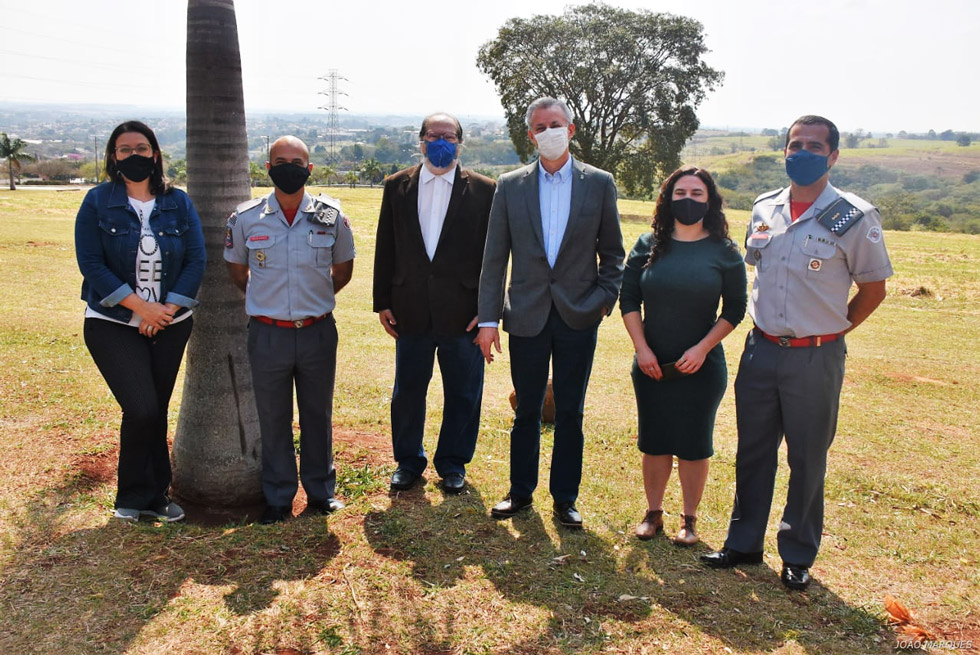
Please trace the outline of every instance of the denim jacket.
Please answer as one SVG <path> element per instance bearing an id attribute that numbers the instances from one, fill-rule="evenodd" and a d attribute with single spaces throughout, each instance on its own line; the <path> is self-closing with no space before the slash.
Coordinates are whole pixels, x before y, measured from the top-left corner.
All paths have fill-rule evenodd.
<path id="1" fill-rule="evenodd" d="M 136 283 L 136 256 L 141 234 L 140 219 L 129 203 L 125 185 L 117 182 L 106 182 L 91 189 L 87 194 L 76 216 L 75 235 L 76 256 L 83 279 L 81 297 L 91 309 L 116 320 L 129 321 L 133 312 L 117 303 L 135 291 Z M 178 315 L 199 304 L 195 298 L 202 280 L 206 261 L 206 255 L 200 219 L 187 194 L 175 189 L 158 197 L 148 220 L 162 251 L 161 302 L 179 305 Z"/>

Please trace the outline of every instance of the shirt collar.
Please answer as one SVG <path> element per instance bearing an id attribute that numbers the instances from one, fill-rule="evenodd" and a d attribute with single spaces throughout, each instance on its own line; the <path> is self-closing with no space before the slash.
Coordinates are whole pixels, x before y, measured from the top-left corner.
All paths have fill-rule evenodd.
<path id="1" fill-rule="evenodd" d="M 568 159 L 562 167 L 555 174 L 548 173 L 540 162 L 538 164 L 540 181 L 548 180 L 549 177 L 556 177 L 560 183 L 570 179 L 573 157 L 570 155 Z"/>
<path id="2" fill-rule="evenodd" d="M 453 166 L 450 170 L 440 175 L 437 175 L 431 172 L 427 166 L 423 163 L 420 167 L 420 185 L 425 184 L 434 179 L 441 179 L 450 184 L 452 184 L 454 180 L 456 169 L 458 163 Z"/>

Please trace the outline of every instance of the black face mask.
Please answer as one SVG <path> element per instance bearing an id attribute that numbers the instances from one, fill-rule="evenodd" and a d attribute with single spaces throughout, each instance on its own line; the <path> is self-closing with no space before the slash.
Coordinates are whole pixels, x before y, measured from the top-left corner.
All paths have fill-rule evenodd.
<path id="1" fill-rule="evenodd" d="M 282 163 L 269 168 L 268 173 L 275 186 L 287 194 L 292 194 L 302 189 L 310 175 L 310 168 L 290 163 Z"/>
<path id="2" fill-rule="evenodd" d="M 708 203 L 697 201 L 691 198 L 680 198 L 671 201 L 671 211 L 675 219 L 683 225 L 692 225 L 704 218 L 708 210 Z"/>
<path id="3" fill-rule="evenodd" d="M 116 161 L 117 170 L 130 181 L 135 182 L 141 182 L 147 179 L 155 170 L 156 163 L 153 157 L 145 157 L 133 154 L 126 158 Z"/>

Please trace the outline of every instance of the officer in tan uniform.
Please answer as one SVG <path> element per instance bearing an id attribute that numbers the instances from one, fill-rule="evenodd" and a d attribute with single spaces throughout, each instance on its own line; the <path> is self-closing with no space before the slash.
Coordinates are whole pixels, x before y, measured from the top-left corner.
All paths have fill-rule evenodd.
<path id="1" fill-rule="evenodd" d="M 350 223 L 340 211 L 340 202 L 327 196 L 311 197 L 304 189 L 312 167 L 306 145 L 296 137 L 286 136 L 273 142 L 266 166 L 276 188 L 271 194 L 242 203 L 227 221 L 224 257 L 234 283 L 246 293 L 246 312 L 249 316 L 248 350 L 262 442 L 262 484 L 267 506 L 261 522 L 268 525 L 290 517 L 292 502 L 298 488 L 292 428 L 294 385 L 300 421 L 300 475 L 310 508 L 326 515 L 344 506 L 334 495 L 336 475 L 332 455 L 332 405 L 338 336 L 334 318 L 335 295 L 351 280 L 355 253 Z"/>
<path id="2" fill-rule="evenodd" d="M 703 562 L 715 569 L 762 562 L 764 538 L 773 497 L 779 445 L 785 436 L 790 470 L 788 494 L 777 537 L 779 553 L 783 561 L 781 580 L 790 589 L 804 590 L 810 582 L 809 571 L 819 548 L 823 524 L 824 483 L 828 450 L 835 435 L 846 351 L 844 336 L 871 315 L 885 297 L 885 281 L 893 272 L 884 244 L 878 209 L 855 195 L 839 191 L 829 184 L 829 171 L 838 159 L 839 132 L 832 122 L 819 116 L 803 116 L 790 127 L 784 152 L 790 187 L 764 194 L 756 200 L 746 238 L 746 263 L 755 267 L 756 274 L 747 310 L 756 324 L 747 337 L 735 384 L 738 434 L 735 501 L 724 549 L 700 556 Z M 852 282 L 857 285 L 857 293 L 847 302 Z"/>

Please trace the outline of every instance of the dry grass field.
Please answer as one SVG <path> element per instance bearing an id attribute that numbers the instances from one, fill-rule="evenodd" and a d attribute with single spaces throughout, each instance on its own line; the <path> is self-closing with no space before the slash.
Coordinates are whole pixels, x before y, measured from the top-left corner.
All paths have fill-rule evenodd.
<path id="1" fill-rule="evenodd" d="M 80 191 L 0 190 L 0 653 L 181 653 L 235 655 L 353 654 L 764 653 L 826 655 L 895 653 L 897 631 L 888 625 L 884 602 L 890 595 L 913 611 L 916 624 L 943 642 L 931 652 L 979 652 L 980 642 L 980 238 L 963 234 L 885 233 L 896 271 L 880 311 L 850 336 L 839 431 L 829 459 L 824 545 L 812 572 L 816 582 L 803 594 L 782 588 L 774 537 L 787 477 L 781 466 L 765 564 L 727 571 L 710 571 L 697 563 L 697 554 L 722 546 L 733 494 L 735 439 L 733 397 L 728 393 L 718 415 L 714 457 L 699 523 L 704 543 L 680 550 L 663 538 L 639 543 L 631 532 L 645 510 L 635 433 L 636 410 L 628 372 L 633 350 L 617 313 L 603 323 L 586 409 L 586 472 L 579 504 L 587 525 L 582 533 L 563 532 L 552 520 L 546 486 L 538 491 L 534 510 L 512 521 L 496 522 L 487 513 L 508 488 L 509 359 L 506 353 L 488 368 L 480 442 L 468 475 L 469 493 L 445 498 L 430 472 L 426 486 L 389 496 L 387 482 L 392 468 L 387 417 L 395 348 L 371 311 L 371 273 L 380 189 L 334 189 L 352 218 L 358 252 L 353 281 L 340 295 L 336 315 L 341 336 L 335 406 L 339 491 L 349 508 L 329 518 L 300 517 L 280 525 L 122 524 L 111 520 L 119 411 L 81 341 L 82 314 L 72 232 Z M 626 248 L 644 231 L 651 205 L 623 201 Z M 431 387 L 427 446 L 434 447 L 442 393 L 437 375 Z M 675 477 L 666 498 L 668 533 L 676 530 L 681 507 Z M 725 342 L 732 379 L 747 323 Z M 542 480 L 546 480 L 551 433 L 544 433 Z M 734 234 L 741 234 L 745 213 L 730 212 Z M 180 385 L 170 415 L 176 426 Z"/>

